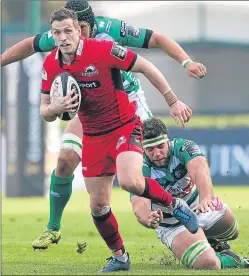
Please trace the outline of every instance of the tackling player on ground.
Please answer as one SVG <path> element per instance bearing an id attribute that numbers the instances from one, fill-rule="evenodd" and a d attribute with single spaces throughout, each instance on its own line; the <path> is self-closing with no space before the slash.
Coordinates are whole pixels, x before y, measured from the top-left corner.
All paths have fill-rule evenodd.
<path id="1" fill-rule="evenodd" d="M 248 260 L 240 257 L 228 249 L 231 247 L 225 242 L 237 238 L 239 233 L 236 219 L 230 208 L 216 196 L 213 193 L 213 188 L 208 165 L 206 160 L 197 144 L 189 140 L 178 138 L 169 139 L 166 125 L 160 119 L 154 118 L 143 121 L 143 147 L 145 151 L 143 169 L 143 175 L 157 180 L 163 188 L 171 193 L 175 196 L 185 200 L 191 209 L 196 211 L 198 218 L 200 228 L 196 234 L 191 234 L 170 214 L 168 209 L 160 206 L 156 204 L 151 200 L 131 195 L 131 201 L 134 212 L 139 222 L 146 227 L 156 229 L 157 236 L 176 256 L 182 263 L 189 268 L 208 269 L 233 268 L 240 267 L 244 268 L 249 266 Z"/>
<path id="2" fill-rule="evenodd" d="M 115 41 L 124 46 L 143 48 L 160 48 L 167 54 L 178 62 L 182 64 L 188 75 L 197 79 L 205 77 L 206 72 L 205 66 L 197 62 L 193 62 L 187 54 L 176 42 L 165 36 L 156 32 L 150 30 L 134 27 L 121 20 L 99 16 L 94 17 L 92 10 L 87 1 L 81 0 L 67 1 L 66 7 L 77 12 L 77 16 L 81 27 L 81 32 L 83 36 Z M 61 237 L 61 221 L 64 209 L 71 196 L 72 190 L 73 172 L 80 162 L 82 145 L 81 141 L 82 135 L 82 131 L 80 122 L 78 118 L 74 118 L 68 125 L 61 140 L 63 140 L 56 168 L 51 176 L 50 189 L 50 216 L 46 231 L 36 240 L 32 244 L 34 248 L 45 249 L 52 243 L 57 243 Z M 26 39 L 15 45 L 5 52 L 1 57 L 1 66 L 23 59 L 37 52 L 45 52 L 53 50 L 56 46 L 51 31 L 32 37 Z M 123 83 L 126 93 L 128 93 L 130 100 L 136 102 L 137 110 L 137 114 L 143 120 L 151 117 L 152 114 L 147 105 L 142 88 L 139 81 L 132 72 L 128 72 L 122 71 Z M 186 122 L 186 118 L 182 118 L 182 123 Z M 60 197 L 52 196 L 60 193 Z"/>
<path id="3" fill-rule="evenodd" d="M 136 116 L 134 106 L 129 100 L 128 95 L 124 93 L 120 70 L 138 72 L 142 73 L 161 94 L 170 106 L 175 100 L 175 96 L 164 77 L 154 65 L 140 56 L 114 42 L 89 39 L 80 37 L 80 28 L 78 24 L 76 13 L 64 8 L 60 8 L 51 15 L 51 29 L 58 48 L 52 51 L 46 58 L 43 65 L 41 104 L 40 108 L 42 117 L 49 122 L 54 121 L 59 113 L 72 111 L 78 103 L 74 103 L 78 94 L 73 97 L 69 94 L 63 98 L 58 96 L 56 89 L 52 84 L 56 76 L 64 72 L 71 74 L 75 77 L 81 89 L 82 100 L 78 114 L 84 132 L 82 140 L 83 147 L 82 154 L 82 172 L 84 177 L 86 188 L 90 196 L 90 208 L 95 226 L 113 254 L 111 261 L 100 272 L 109 272 L 130 269 L 130 259 L 124 248 L 123 241 L 119 233 L 117 221 L 110 207 L 111 193 L 115 173 L 117 173 L 119 184 L 126 191 L 151 199 L 168 208 L 171 214 L 177 218 L 188 230 L 194 233 L 198 230 L 197 218 L 184 201 L 174 198 L 166 191 L 152 178 L 144 178 L 142 174 L 142 165 L 143 159 L 141 142 L 142 138 L 140 118 Z M 188 109 L 185 105 L 182 112 L 188 115 Z"/>

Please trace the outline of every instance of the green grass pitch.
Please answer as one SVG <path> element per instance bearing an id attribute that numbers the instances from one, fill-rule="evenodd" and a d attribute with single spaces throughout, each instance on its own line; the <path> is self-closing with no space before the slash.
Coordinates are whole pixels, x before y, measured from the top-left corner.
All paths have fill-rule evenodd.
<path id="1" fill-rule="evenodd" d="M 110 253 L 93 225 L 89 210 L 89 204 L 88 193 L 81 191 L 74 191 L 64 213 L 62 224 L 62 238 L 58 245 L 53 245 L 46 251 L 32 251 L 31 243 L 45 228 L 48 217 L 48 198 L 2 198 L 2 275 L 95 275 L 105 264 L 105 258 L 109 257 Z M 184 268 L 156 237 L 154 231 L 142 227 L 137 221 L 131 210 L 128 193 L 118 188 L 114 188 L 112 198 L 112 208 L 119 222 L 120 231 L 125 242 L 126 249 L 131 254 L 132 268 L 128 273 L 113 273 L 121 275 L 248 275 L 248 270 L 243 269 L 215 271 L 196 271 Z M 230 206 L 236 215 L 240 226 L 240 237 L 231 243 L 233 250 L 244 256 L 249 256 L 249 245 L 248 241 L 249 233 L 249 220 L 248 187 L 215 187 L 215 193 Z M 77 242 L 88 242 L 86 250 L 83 254 L 77 254 Z"/>

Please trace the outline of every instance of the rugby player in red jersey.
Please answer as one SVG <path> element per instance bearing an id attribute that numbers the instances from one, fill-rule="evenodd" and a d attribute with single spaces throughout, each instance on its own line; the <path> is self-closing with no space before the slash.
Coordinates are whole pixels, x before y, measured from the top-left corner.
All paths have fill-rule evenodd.
<path id="1" fill-rule="evenodd" d="M 188 75 L 197 79 L 202 79 L 207 73 L 204 65 L 198 62 L 192 61 L 189 56 L 180 45 L 168 37 L 155 31 L 144 28 L 137 28 L 124 21 L 119 19 L 94 15 L 92 8 L 87 0 L 69 0 L 65 3 L 65 7 L 76 12 L 80 27 L 82 36 L 118 42 L 121 46 L 148 49 L 157 48 L 181 64 Z M 82 127 L 78 117 L 76 115 L 67 125 L 62 136 L 62 141 L 56 167 L 51 174 L 50 178 L 49 197 L 49 219 L 45 229 L 32 243 L 33 249 L 46 249 L 54 243 L 58 243 L 61 238 L 61 222 L 64 210 L 71 197 L 72 191 L 72 184 L 74 177 L 74 170 L 81 161 L 82 143 Z M 4 52 L 1 56 L 1 66 L 5 66 L 13 62 L 21 60 L 28 57 L 36 52 L 50 52 L 56 48 L 56 44 L 50 30 L 34 37 L 29 37 L 14 45 Z M 129 99 L 135 103 L 137 108 L 136 113 L 142 121 L 152 117 L 153 115 L 148 105 L 142 85 L 132 72 L 121 71 L 123 80 L 124 90 L 128 95 Z M 179 103 L 181 109 L 181 101 L 178 101 L 169 107 L 169 112 L 172 117 L 184 127 L 190 117 L 182 117 L 180 110 L 176 109 Z"/>
<path id="2" fill-rule="evenodd" d="M 117 221 L 110 208 L 111 189 L 116 172 L 121 188 L 136 195 L 148 198 L 164 206 L 171 208 L 173 215 L 193 233 L 199 229 L 196 216 L 182 200 L 174 198 L 167 192 L 152 178 L 144 178 L 142 174 L 142 166 L 143 162 L 142 147 L 141 121 L 135 114 L 135 107 L 129 100 L 124 90 L 119 69 L 141 73 L 161 92 L 169 106 L 178 100 L 176 96 L 171 90 L 165 78 L 153 64 L 129 50 L 120 46 L 114 42 L 89 39 L 80 37 L 80 29 L 75 12 L 62 8 L 54 12 L 51 17 L 51 31 L 58 47 L 49 54 L 44 62 L 43 71 L 41 102 L 41 115 L 47 121 L 54 121 L 59 113 L 70 111 L 75 107 L 74 100 L 70 95 L 62 98 L 54 91 L 53 99 L 50 103 L 50 91 L 52 82 L 57 75 L 63 72 L 68 72 L 75 77 L 82 89 L 82 102 L 78 113 L 84 132 L 83 137 L 82 170 L 87 190 L 90 196 L 90 206 L 93 220 L 100 234 L 113 253 L 109 263 L 100 271 L 107 272 L 122 270 L 129 270 L 130 266 L 129 254 L 125 252 L 122 239 L 119 233 Z M 191 115 L 190 109 L 182 102 L 180 113 L 188 119 Z"/>

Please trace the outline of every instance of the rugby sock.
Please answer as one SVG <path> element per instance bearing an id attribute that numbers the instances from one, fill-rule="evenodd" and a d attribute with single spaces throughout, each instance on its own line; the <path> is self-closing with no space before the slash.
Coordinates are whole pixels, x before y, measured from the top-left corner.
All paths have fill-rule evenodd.
<path id="1" fill-rule="evenodd" d="M 119 233 L 118 229 L 118 225 L 117 221 L 110 208 L 110 210 L 105 215 L 99 216 L 95 216 L 92 214 L 93 219 L 96 227 L 109 248 L 113 251 L 117 251 L 123 248 L 123 241 Z"/>
<path id="2" fill-rule="evenodd" d="M 59 231 L 61 225 L 60 225 L 63 212 L 64 209 L 71 196 L 72 192 L 72 183 L 74 176 L 74 175 L 69 178 L 62 178 L 56 177 L 54 171 L 53 172 L 51 176 L 50 189 L 50 216 L 49 221 L 46 229 L 50 229 L 54 231 Z"/>
<path id="3" fill-rule="evenodd" d="M 216 253 L 216 255 L 219 259 L 221 263 L 221 267 L 222 269 L 231 268 L 249 268 L 249 265 L 247 259 L 244 258 L 229 250 L 230 251 L 226 251 L 226 250 L 219 253 Z"/>
<path id="4" fill-rule="evenodd" d="M 140 196 L 147 198 L 148 198 L 156 202 L 160 203 L 165 206 L 167 206 L 171 204 L 172 202 L 172 195 L 163 189 L 157 181 L 151 178 L 147 178 L 146 176 L 145 181 L 145 188 L 144 193 Z"/>
<path id="5" fill-rule="evenodd" d="M 125 262 L 124 263 L 128 261 L 129 258 L 127 253 L 126 251 L 123 255 L 119 256 L 115 256 L 116 259 L 121 262 Z"/>
<path id="6" fill-rule="evenodd" d="M 219 259 L 221 263 L 221 267 L 222 269 L 231 268 L 236 268 L 238 265 L 236 261 L 235 262 L 234 258 L 228 255 L 221 255 L 220 253 L 216 253 L 216 255 Z"/>

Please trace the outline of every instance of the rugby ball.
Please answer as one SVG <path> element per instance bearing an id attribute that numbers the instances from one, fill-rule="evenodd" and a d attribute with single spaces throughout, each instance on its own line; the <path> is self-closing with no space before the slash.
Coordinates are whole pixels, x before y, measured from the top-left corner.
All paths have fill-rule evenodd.
<path id="1" fill-rule="evenodd" d="M 76 88 L 76 92 L 79 96 L 75 103 L 78 102 L 78 104 L 76 107 L 74 112 L 65 112 L 58 115 L 58 116 L 61 120 L 68 121 L 74 118 L 78 111 L 80 107 L 81 101 L 81 91 L 79 86 L 75 78 L 70 74 L 66 72 L 64 72 L 55 77 L 55 78 L 51 86 L 50 93 L 50 97 L 51 103 L 53 100 L 53 95 L 55 90 L 57 90 L 59 95 L 59 96 L 64 97 L 74 88 Z M 75 95 L 73 93 L 72 97 Z"/>

